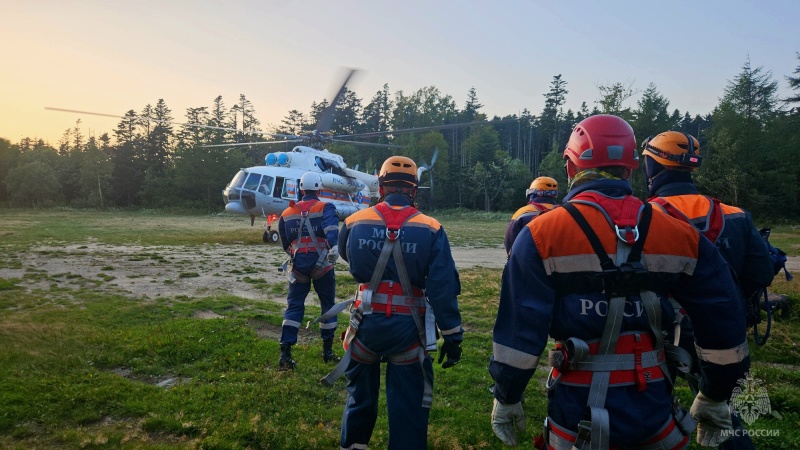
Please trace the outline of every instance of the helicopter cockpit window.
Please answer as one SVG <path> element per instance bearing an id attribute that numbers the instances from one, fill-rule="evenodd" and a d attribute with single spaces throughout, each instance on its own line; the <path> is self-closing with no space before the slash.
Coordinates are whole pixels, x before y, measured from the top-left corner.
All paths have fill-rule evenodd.
<path id="1" fill-rule="evenodd" d="M 262 175 L 254 173 L 250 173 L 242 188 L 254 191 L 258 188 L 260 179 Z"/>
<path id="2" fill-rule="evenodd" d="M 258 188 L 258 192 L 259 192 L 265 195 L 271 195 L 274 183 L 274 178 L 266 175 L 262 177 L 261 182 Z"/>
<path id="3" fill-rule="evenodd" d="M 244 181 L 248 173 L 243 170 L 240 170 L 228 185 L 227 187 L 231 188 L 240 187 Z"/>

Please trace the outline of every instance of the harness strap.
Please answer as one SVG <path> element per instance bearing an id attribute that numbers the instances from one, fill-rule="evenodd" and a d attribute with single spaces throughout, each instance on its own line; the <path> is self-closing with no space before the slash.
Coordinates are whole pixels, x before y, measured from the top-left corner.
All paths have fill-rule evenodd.
<path id="1" fill-rule="evenodd" d="M 715 244 L 723 229 L 725 221 L 719 199 L 707 196 L 703 196 L 710 202 L 710 207 L 706 217 L 706 225 L 704 229 L 698 229 L 701 233 L 713 243 Z M 686 215 L 669 202 L 667 198 L 658 196 L 654 196 L 647 200 L 650 202 L 655 203 L 663 207 L 667 214 L 675 218 L 677 218 L 696 227 Z"/>
<path id="2" fill-rule="evenodd" d="M 373 312 L 384 312 L 388 318 L 394 313 L 406 315 L 412 315 L 412 309 L 422 309 L 419 313 L 423 313 L 427 303 L 423 292 L 418 289 L 414 289 L 413 296 L 398 295 L 394 293 L 393 282 L 381 282 L 377 291 L 371 294 L 371 303 Z M 356 292 L 354 305 L 357 309 L 362 303 L 362 297 L 367 288 L 367 284 L 362 284 L 359 292 Z"/>
<path id="3" fill-rule="evenodd" d="M 675 417 L 669 417 L 660 430 L 640 444 L 628 448 L 632 450 L 675 450 L 683 448 L 688 444 L 688 440 L 694 427 L 686 434 L 683 428 L 687 418 L 694 423 L 690 415 L 683 412 Z M 543 438 L 549 449 L 556 450 L 582 450 L 577 441 L 579 434 L 556 424 L 551 417 L 546 417 Z M 605 447 L 610 450 L 616 450 L 618 447 Z"/>
<path id="4" fill-rule="evenodd" d="M 427 344 L 425 322 L 421 316 L 418 308 L 411 308 L 410 311 L 418 331 L 420 342 L 418 349 L 418 358 L 424 381 L 422 407 L 429 409 L 432 407 L 432 382 L 424 368 L 425 352 L 425 347 Z M 406 297 L 413 297 L 413 291 L 402 254 L 402 250 L 400 245 L 394 245 L 392 251 L 393 258 L 402 289 Z M 390 238 L 389 230 L 387 228 L 387 245 L 390 239 L 393 244 L 398 238 L 403 225 L 412 217 L 420 213 L 416 212 L 406 219 L 396 233 L 394 239 Z M 380 272 L 383 273 L 383 268 Z"/>
<path id="5" fill-rule="evenodd" d="M 329 387 L 334 385 L 335 381 L 339 379 L 345 372 L 352 358 L 353 345 L 351 344 L 356 335 L 363 316 L 360 309 L 353 309 L 351 312 L 351 316 L 348 327 L 345 333 L 343 345 L 346 350 L 344 355 L 334 369 L 328 374 L 319 381 Z M 350 302 L 341 302 L 345 304 Z"/>
<path id="6" fill-rule="evenodd" d="M 602 213 L 608 222 L 614 229 L 618 238 L 622 241 L 630 245 L 637 241 L 639 236 L 639 232 L 637 224 L 637 214 L 644 202 L 633 196 L 627 196 L 620 198 L 612 198 L 595 191 L 587 191 L 581 193 L 571 201 L 575 203 L 585 204 L 596 208 Z M 611 215 L 607 212 L 611 210 Z"/>
<path id="7" fill-rule="evenodd" d="M 591 196 L 598 204 L 602 200 L 603 207 L 594 204 L 608 217 L 604 207 L 613 207 L 616 218 L 621 218 L 621 224 L 626 228 L 624 237 L 617 223 L 613 223 L 619 242 L 617 246 L 617 259 L 626 261 L 619 266 L 612 261 L 598 237 L 576 206 L 569 201 L 563 206 L 573 218 L 583 231 L 600 261 L 605 276 L 603 280 L 605 293 L 609 300 L 609 307 L 604 328 L 597 353 L 602 358 L 615 353 L 624 316 L 624 308 L 627 295 L 634 294 L 634 288 L 641 297 L 648 317 L 648 321 L 656 341 L 655 351 L 659 352 L 664 348 L 660 328 L 661 315 L 658 297 L 653 293 L 636 284 L 635 276 L 646 272 L 640 262 L 644 244 L 652 216 L 652 207 L 645 203 L 638 221 L 636 216 L 641 204 L 627 198 L 617 203 Z M 574 447 L 581 450 L 587 445 L 592 450 L 608 449 L 609 445 L 610 424 L 608 412 L 604 407 L 613 369 L 602 367 L 610 370 L 593 370 L 587 403 L 589 420 L 581 420 L 578 425 L 578 431 Z M 634 366 L 638 373 L 642 374 L 642 352 L 634 352 Z M 618 283 L 626 278 L 634 278 L 634 284 L 626 287 Z M 646 389 L 646 381 L 637 376 L 637 384 L 641 390 Z M 667 376 L 665 361 L 661 371 Z"/>
<path id="8" fill-rule="evenodd" d="M 320 278 L 333 268 L 333 264 L 327 261 L 327 240 L 316 236 L 308 216 L 309 209 L 320 200 L 311 200 L 298 202 L 296 205 L 300 211 L 300 222 L 298 226 L 298 235 L 291 245 L 292 254 L 291 258 L 293 263 L 295 255 L 301 250 L 305 250 L 308 254 L 312 243 L 314 249 L 319 256 L 310 275 L 306 276 L 292 269 L 291 273 L 293 274 L 294 282 L 307 283 L 311 280 L 315 280 Z M 302 236 L 304 227 L 308 234 L 307 238 Z"/>

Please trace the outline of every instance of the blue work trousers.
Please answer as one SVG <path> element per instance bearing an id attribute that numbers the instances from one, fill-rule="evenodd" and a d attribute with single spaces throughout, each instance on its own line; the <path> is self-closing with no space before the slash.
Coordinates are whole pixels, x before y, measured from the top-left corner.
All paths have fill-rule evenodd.
<path id="1" fill-rule="evenodd" d="M 430 409 L 422 407 L 424 388 L 423 369 L 433 384 L 433 369 L 431 356 L 426 356 L 422 365 L 416 360 L 410 364 L 397 364 L 387 361 L 388 356 L 402 351 L 419 342 L 418 332 L 410 316 L 394 316 L 387 318 L 381 312 L 365 317 L 356 337 L 369 349 L 381 357 L 375 364 L 367 364 L 352 360 L 346 371 L 348 397 L 343 414 L 340 444 L 342 448 L 349 448 L 355 444 L 368 445 L 377 419 L 382 361 L 386 361 L 386 403 L 388 412 L 389 432 L 388 449 L 425 449 L 427 445 L 427 434 Z"/>
<path id="2" fill-rule="evenodd" d="M 284 315 L 280 343 L 294 345 L 297 341 L 298 330 L 303 321 L 306 298 L 310 291 L 312 283 L 320 301 L 321 310 L 324 315 L 335 303 L 335 274 L 333 268 L 319 278 L 306 283 L 290 282 L 287 301 L 288 305 Z M 320 324 L 320 333 L 323 340 L 333 339 L 337 323 L 337 318 L 333 317 Z"/>

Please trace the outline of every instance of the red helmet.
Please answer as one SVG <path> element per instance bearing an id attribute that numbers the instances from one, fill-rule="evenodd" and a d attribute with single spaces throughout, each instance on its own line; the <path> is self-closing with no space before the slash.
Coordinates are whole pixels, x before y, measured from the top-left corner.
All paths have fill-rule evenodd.
<path id="1" fill-rule="evenodd" d="M 624 119 L 611 115 L 602 114 L 589 117 L 580 122 L 573 130 L 564 153 L 564 158 L 573 164 L 578 172 L 586 169 L 613 166 L 621 166 L 632 170 L 638 168 L 639 162 L 636 141 L 632 127 Z"/>

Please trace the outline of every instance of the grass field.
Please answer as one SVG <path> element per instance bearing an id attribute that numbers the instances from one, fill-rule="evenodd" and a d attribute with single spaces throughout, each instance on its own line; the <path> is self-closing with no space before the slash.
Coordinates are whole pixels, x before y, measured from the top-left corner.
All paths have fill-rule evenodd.
<path id="1" fill-rule="evenodd" d="M 22 278 L 0 278 L 0 448 L 175 449 L 290 449 L 337 448 L 345 391 L 342 379 L 331 389 L 316 382 L 332 368 L 321 361 L 321 344 L 315 329 L 294 350 L 299 369 L 290 373 L 276 371 L 282 305 L 228 295 L 206 297 L 182 296 L 140 299 L 104 289 L 112 281 L 89 274 L 52 275 L 29 267 Z M 36 245 L 93 242 L 150 246 L 195 246 L 218 243 L 233 246 L 262 246 L 259 224 L 251 228 L 248 219 L 228 216 L 174 215 L 150 211 L 128 212 L 94 212 L 59 210 L 0 210 L 0 268 L 25 267 L 20 256 Z M 435 365 L 434 401 L 430 419 L 429 447 L 433 449 L 499 449 L 505 447 L 493 434 L 489 423 L 492 404 L 487 367 L 491 348 L 491 331 L 499 293 L 500 269 L 462 269 L 462 294 L 459 299 L 466 329 L 462 363 L 446 371 Z M 764 380 L 774 412 L 751 424 L 752 430 L 776 430 L 780 435 L 754 437 L 759 449 L 800 449 L 800 323 L 796 306 L 787 318 L 773 323 L 771 340 L 762 348 L 751 344 L 754 377 Z M 500 244 L 508 215 L 450 211 L 438 214 L 454 246 L 494 247 Z M 528 429 L 521 438 L 522 448 L 530 448 L 546 411 L 543 368 L 525 392 Z M 795 256 L 800 254 L 800 227 L 774 227 L 772 242 Z M 787 294 L 795 306 L 800 302 L 800 285 L 777 276 L 772 292 Z M 385 410 L 381 412 L 370 447 L 386 448 L 388 435 Z M 340 265 L 336 282 L 340 290 L 354 289 L 352 279 Z M 320 312 L 314 301 L 307 301 L 306 318 L 311 320 Z M 692 400 L 687 388 L 678 389 L 684 405 Z M 285 293 L 284 281 L 263 288 Z M 340 316 L 340 332 L 346 320 Z"/>

